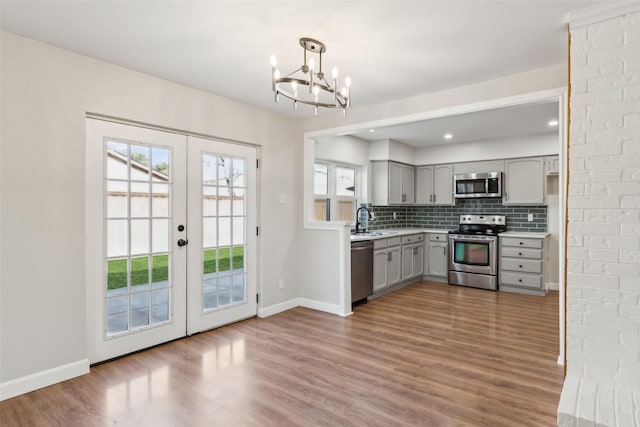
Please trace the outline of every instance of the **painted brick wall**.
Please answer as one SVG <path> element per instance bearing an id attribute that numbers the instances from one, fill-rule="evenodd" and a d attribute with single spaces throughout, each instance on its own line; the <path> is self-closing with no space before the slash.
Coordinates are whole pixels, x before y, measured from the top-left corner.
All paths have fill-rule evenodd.
<path id="1" fill-rule="evenodd" d="M 571 116 L 569 158 L 570 167 L 568 209 L 567 352 L 567 377 L 561 398 L 558 421 L 560 425 L 639 426 L 640 386 L 640 11 L 571 28 Z"/>

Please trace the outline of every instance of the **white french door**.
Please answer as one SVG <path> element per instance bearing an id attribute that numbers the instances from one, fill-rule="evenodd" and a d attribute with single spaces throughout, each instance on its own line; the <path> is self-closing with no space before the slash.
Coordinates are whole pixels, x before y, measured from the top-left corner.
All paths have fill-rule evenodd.
<path id="1" fill-rule="evenodd" d="M 256 311 L 256 235 L 247 231 L 256 224 L 256 176 L 255 167 L 256 149 L 248 147 L 95 119 L 87 119 L 87 204 L 86 208 L 87 236 L 87 290 L 88 352 L 91 363 L 109 359 L 181 337 L 255 315 Z"/>
<path id="2" fill-rule="evenodd" d="M 255 316 L 257 307 L 256 294 L 256 186 L 249 183 L 256 183 L 256 148 L 191 137 L 189 137 L 188 205 L 189 209 L 188 220 L 191 230 L 189 234 L 188 285 L 188 334 L 209 329 L 241 319 Z"/>

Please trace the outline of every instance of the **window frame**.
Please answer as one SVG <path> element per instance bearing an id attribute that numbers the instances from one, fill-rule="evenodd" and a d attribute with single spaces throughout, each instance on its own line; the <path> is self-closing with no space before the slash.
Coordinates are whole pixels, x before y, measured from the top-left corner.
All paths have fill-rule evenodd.
<path id="1" fill-rule="evenodd" d="M 319 219 L 314 216 L 314 221 L 325 222 L 347 222 L 354 226 L 358 200 L 361 199 L 361 190 L 362 186 L 361 180 L 363 168 L 362 166 L 346 163 L 319 159 L 314 160 L 314 173 L 316 164 L 327 166 L 327 194 L 321 194 L 315 193 L 315 180 L 314 183 L 314 196 L 313 194 L 314 203 L 321 200 L 328 201 L 329 205 L 328 210 L 329 214 L 329 218 L 324 219 Z M 337 195 L 337 168 L 350 169 L 354 171 L 354 192 L 353 196 Z M 351 219 L 347 220 L 333 219 L 338 213 L 338 208 L 339 202 L 352 201 L 352 212 Z"/>

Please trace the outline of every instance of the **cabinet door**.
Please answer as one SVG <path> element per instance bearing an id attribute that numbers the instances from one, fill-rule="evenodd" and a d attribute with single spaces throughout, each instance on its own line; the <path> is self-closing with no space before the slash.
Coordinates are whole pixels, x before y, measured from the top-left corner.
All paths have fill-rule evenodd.
<path id="1" fill-rule="evenodd" d="M 373 282 L 373 286 L 374 292 L 380 290 L 384 288 L 388 285 L 387 276 L 387 250 L 379 250 L 374 252 Z"/>
<path id="2" fill-rule="evenodd" d="M 514 159 L 505 161 L 505 179 L 506 183 L 503 196 L 503 204 L 510 205 L 544 204 L 544 165 L 543 158 L 540 157 L 536 158 L 530 158 Z"/>
<path id="3" fill-rule="evenodd" d="M 404 203 L 409 204 L 414 204 L 415 200 L 415 168 L 412 166 L 403 166 L 402 172 L 403 198 Z"/>
<path id="4" fill-rule="evenodd" d="M 390 162 L 388 166 L 389 167 L 388 184 L 388 200 L 389 204 L 401 204 L 403 199 L 402 182 L 402 178 L 403 174 L 402 169 L 402 165 L 396 164 Z"/>
<path id="5" fill-rule="evenodd" d="M 414 267 L 414 262 L 413 253 L 414 245 L 403 245 L 402 248 L 402 280 L 406 280 L 413 277 Z"/>
<path id="6" fill-rule="evenodd" d="M 388 286 L 393 285 L 401 281 L 401 250 L 399 246 L 396 247 L 390 248 L 389 247 L 388 252 L 387 272 Z"/>
<path id="7" fill-rule="evenodd" d="M 439 242 L 430 242 L 429 247 L 429 271 L 430 275 L 442 277 L 446 277 L 448 272 L 447 251 L 447 246 L 446 242 L 441 243 Z"/>
<path id="8" fill-rule="evenodd" d="M 424 273 L 424 244 L 417 244 L 413 246 L 413 277 L 422 276 Z"/>
<path id="9" fill-rule="evenodd" d="M 434 198 L 434 204 L 441 205 L 453 205 L 453 180 L 452 165 L 436 165 L 434 168 L 433 188 Z"/>
<path id="10" fill-rule="evenodd" d="M 433 166 L 424 166 L 422 167 L 418 167 L 416 171 L 416 186 L 415 190 L 416 198 L 416 204 L 420 204 L 425 205 L 432 203 L 433 193 Z"/>

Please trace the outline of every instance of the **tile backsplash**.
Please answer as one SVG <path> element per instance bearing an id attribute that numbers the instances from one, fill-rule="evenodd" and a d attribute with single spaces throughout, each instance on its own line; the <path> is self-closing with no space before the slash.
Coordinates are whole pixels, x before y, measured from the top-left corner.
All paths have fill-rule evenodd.
<path id="1" fill-rule="evenodd" d="M 458 227 L 460 215 L 467 214 L 506 215 L 506 221 L 507 231 L 547 232 L 547 206 L 503 206 L 500 199 L 487 198 L 481 199 L 457 199 L 455 206 L 368 206 L 369 210 L 375 214 L 375 219 L 368 222 L 367 227 L 372 230 L 391 228 L 431 228 L 454 229 Z M 527 221 L 528 214 L 533 214 L 533 222 Z M 366 225 L 366 215 L 363 215 L 363 219 Z"/>

